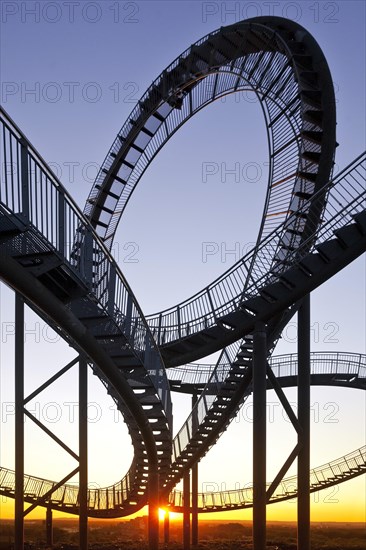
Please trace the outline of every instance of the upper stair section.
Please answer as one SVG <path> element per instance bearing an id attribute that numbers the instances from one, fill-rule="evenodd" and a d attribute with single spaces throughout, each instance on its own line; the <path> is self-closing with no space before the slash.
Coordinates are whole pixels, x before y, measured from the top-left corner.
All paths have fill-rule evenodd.
<path id="1" fill-rule="evenodd" d="M 107 247 L 111 248 L 118 223 L 141 177 L 159 151 L 181 126 L 204 107 L 223 96 L 251 88 L 260 101 L 267 130 L 269 153 L 269 172 L 267 193 L 258 241 L 280 225 L 283 231 L 272 259 L 282 259 L 311 233 L 318 224 L 324 204 L 310 199 L 331 178 L 335 147 L 335 101 L 332 80 L 325 58 L 318 44 L 303 27 L 287 19 L 272 17 L 258 17 L 221 28 L 205 36 L 190 46 L 163 71 L 142 96 L 122 127 L 111 147 L 94 182 L 84 210 L 85 214 Z M 177 338 L 185 335 L 186 326 L 202 312 L 190 311 L 187 319 L 178 320 Z M 235 282 L 241 291 L 248 283 L 248 273 L 244 270 Z M 161 335 L 170 331 L 172 323 L 164 317 Z M 206 293 L 204 300 L 209 311 L 215 299 Z M 301 215 L 293 216 L 291 225 L 282 224 L 292 214 L 301 210 Z M 152 326 L 159 331 L 158 321 L 152 316 Z M 172 341 L 170 333 L 165 342 L 159 341 L 159 345 Z M 243 119 L 243 143 L 247 131 Z"/>
<path id="2" fill-rule="evenodd" d="M 146 318 L 159 345 L 167 366 L 178 366 L 208 355 L 237 340 L 245 334 L 252 331 L 257 320 L 266 321 L 298 300 L 347 265 L 366 250 L 366 153 L 362 153 L 345 169 L 309 199 L 280 226 L 264 239 L 250 252 L 219 278 L 191 298 L 157 314 Z M 325 204 L 322 210 L 321 224 L 317 223 L 318 212 L 314 214 L 314 229 L 305 240 L 299 239 L 297 245 L 289 245 L 284 253 L 283 237 L 285 230 L 291 230 L 305 211 L 304 219 L 312 221 L 311 204 Z"/>

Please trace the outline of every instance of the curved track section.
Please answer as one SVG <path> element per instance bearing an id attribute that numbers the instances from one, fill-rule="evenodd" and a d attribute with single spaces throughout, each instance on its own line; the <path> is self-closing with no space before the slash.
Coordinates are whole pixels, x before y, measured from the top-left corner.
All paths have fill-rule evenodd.
<path id="1" fill-rule="evenodd" d="M 366 447 L 362 447 L 345 456 L 311 470 L 310 472 L 311 492 L 315 492 L 338 484 L 366 473 Z M 55 482 L 31 476 L 25 475 L 25 501 L 30 503 L 45 506 L 51 505 L 53 509 L 78 515 L 78 489 L 71 485 L 55 488 Z M 249 508 L 253 506 L 253 489 L 251 485 L 240 489 L 217 492 L 198 493 L 198 509 L 199 513 Z M 120 490 L 114 486 L 104 490 L 100 493 L 90 489 L 88 495 L 89 517 L 120 517 L 120 505 L 122 498 Z M 268 499 L 268 505 L 297 497 L 297 479 L 295 475 L 282 480 L 276 491 Z M 14 471 L 0 467 L 0 494 L 9 498 L 14 498 L 15 475 Z M 183 496 L 181 491 L 174 490 L 170 495 L 165 508 L 172 512 L 183 512 Z M 49 501 L 45 504 L 41 494 L 50 493 Z M 271 488 L 269 483 L 267 489 Z"/>
<path id="2" fill-rule="evenodd" d="M 331 462 L 310 470 L 310 492 L 316 492 L 333 486 L 366 473 L 366 445 L 346 455 Z M 205 513 L 250 508 L 253 506 L 253 487 L 250 486 L 239 489 L 216 492 L 198 493 L 198 509 L 199 513 Z M 297 497 L 297 477 L 293 476 L 283 479 L 273 494 L 268 499 L 268 504 L 289 500 Z M 179 491 L 173 491 L 169 497 L 168 510 L 174 512 L 183 512 L 183 494 Z M 267 492 L 270 488 L 272 484 L 267 484 Z"/>
<path id="3" fill-rule="evenodd" d="M 252 338 L 247 336 L 240 342 L 235 343 L 224 351 L 213 369 L 205 369 L 211 371 L 207 383 L 201 391 L 193 409 L 173 440 L 173 456 L 169 475 L 164 488 L 165 494 L 173 490 L 175 486 L 183 477 L 183 473 L 205 456 L 236 416 L 241 406 L 250 395 L 252 390 L 252 373 L 253 355 Z M 354 354 L 326 354 L 312 353 L 312 383 L 319 385 L 328 384 L 365 389 L 366 373 L 365 356 Z M 282 386 L 297 385 L 297 357 L 292 355 L 275 357 L 268 361 Z M 269 353 L 277 338 L 279 321 L 275 320 L 269 327 Z M 196 387 L 187 387 L 188 391 L 196 391 Z M 339 358 L 339 368 L 335 367 Z M 272 387 L 268 381 L 268 388 Z"/>
<path id="4" fill-rule="evenodd" d="M 233 273 L 224 275 L 219 284 L 215 283 L 191 299 L 168 310 L 149 317 L 148 321 L 168 366 L 182 364 L 207 355 L 240 338 L 246 329 L 245 316 L 236 315 L 236 322 L 225 319 L 226 315 L 238 309 L 243 292 L 270 269 L 279 272 L 292 261 L 292 251 L 305 242 L 309 248 L 309 237 L 318 225 L 326 197 L 315 193 L 329 180 L 332 169 L 335 146 L 335 106 L 333 85 L 325 58 L 317 43 L 305 29 L 290 20 L 273 17 L 261 17 L 239 22 L 209 34 L 191 46 L 169 65 L 146 92 L 128 118 L 110 149 L 93 186 L 85 207 L 85 213 L 107 246 L 111 246 L 118 222 L 140 178 L 154 157 L 178 128 L 202 108 L 222 96 L 248 87 L 256 93 L 262 106 L 268 133 L 270 160 L 269 181 L 264 213 L 258 240 L 278 228 L 268 247 L 254 250 Z"/>
<path id="5" fill-rule="evenodd" d="M 262 227 L 266 233 L 286 219 L 289 213 L 298 210 L 304 199 L 311 197 L 330 177 L 335 149 L 335 105 L 333 85 L 325 58 L 317 43 L 303 27 L 287 19 L 272 17 L 258 17 L 221 28 L 207 35 L 192 45 L 171 63 L 152 84 L 139 101 L 114 141 L 98 174 L 85 207 L 85 213 L 105 243 L 111 247 L 118 222 L 140 178 L 154 157 L 178 128 L 204 107 L 222 96 L 248 87 L 256 93 L 262 105 L 268 132 L 270 151 L 270 180 Z M 283 233 L 283 245 L 299 241 L 308 224 L 301 217 Z"/>
<path id="6" fill-rule="evenodd" d="M 360 354 L 318 352 L 311 355 L 311 384 L 316 385 L 339 386 L 366 390 L 366 356 Z M 43 506 L 50 504 L 55 509 L 78 514 L 78 487 L 68 484 L 58 487 L 55 482 L 31 476 L 25 476 L 25 501 Z M 316 468 L 311 472 L 313 492 L 364 473 L 365 469 L 366 449 L 362 448 L 330 464 L 339 465 L 340 471 L 327 465 Z M 120 517 L 126 514 L 124 503 L 128 492 L 123 480 L 112 486 L 100 489 L 90 489 L 88 493 L 89 513 L 90 517 Z M 220 493 L 212 493 L 200 495 L 200 511 L 213 511 L 216 507 L 223 510 L 232 507 L 242 508 L 251 506 L 252 488 Z M 297 386 L 297 358 L 294 354 L 272 357 L 270 364 L 282 386 Z M 275 502 L 296 496 L 296 478 L 292 477 L 284 480 L 268 502 Z M 14 498 L 14 472 L 5 468 L 0 468 L 0 494 Z M 172 490 L 167 499 L 171 511 L 181 511 L 181 491 Z M 351 461 L 351 457 L 357 459 L 356 465 Z M 48 493 L 48 497 L 45 502 L 44 495 Z M 333 471 L 333 475 L 328 475 L 329 471 Z"/>
<path id="7" fill-rule="evenodd" d="M 224 274 L 193 297 L 156 316 L 147 319 L 168 367 L 194 361 L 238 340 L 253 329 L 256 321 L 261 320 L 266 322 L 298 300 L 343 267 L 341 262 L 347 261 L 346 241 L 350 246 L 352 239 L 351 235 L 354 231 L 356 255 L 362 254 L 366 248 L 364 231 L 365 209 L 366 152 L 362 154 L 333 179 L 326 183 L 312 198 L 305 201 L 301 209 L 291 214 L 285 222 L 265 238 L 251 251 Z M 285 259 L 274 264 L 272 258 L 279 245 L 286 226 L 293 223 L 314 203 L 322 204 L 327 203 L 322 212 L 322 219 L 319 225 L 316 214 L 313 220 L 313 230 L 305 240 L 289 248 Z M 307 219 L 312 219 L 312 214 L 304 214 Z"/>
<path id="8" fill-rule="evenodd" d="M 311 352 L 311 372 L 313 385 L 337 385 L 347 387 L 366 387 L 366 356 L 361 354 L 344 352 Z M 182 367 L 169 369 L 168 376 L 172 390 L 181 393 L 194 394 L 201 391 L 206 387 L 207 394 L 211 389 L 213 396 L 217 387 L 210 382 L 212 374 L 216 368 L 216 364 L 189 364 Z M 268 362 L 276 377 L 280 378 L 282 387 L 296 384 L 291 380 L 297 376 L 297 354 L 285 354 L 270 357 Z M 230 369 L 230 364 L 226 363 L 226 369 Z M 291 381 L 288 385 L 287 380 Z"/>
<path id="9" fill-rule="evenodd" d="M 147 503 L 148 472 L 159 468 L 163 479 L 170 463 L 172 418 L 169 384 L 160 354 L 133 294 L 115 262 L 63 187 L 22 133 L 2 109 L 1 114 L 1 148 L 5 162 L 18 162 L 19 171 L 6 173 L 0 188 L 0 277 L 25 297 L 33 309 L 58 327 L 59 331 L 94 363 L 94 369 L 123 414 L 131 435 L 135 453 L 131 469 L 121 483 L 123 498 L 122 507 L 127 514 Z"/>

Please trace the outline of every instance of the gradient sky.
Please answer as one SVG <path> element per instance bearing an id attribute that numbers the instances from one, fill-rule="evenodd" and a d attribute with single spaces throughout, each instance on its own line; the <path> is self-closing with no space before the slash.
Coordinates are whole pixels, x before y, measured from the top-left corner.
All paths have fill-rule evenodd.
<path id="1" fill-rule="evenodd" d="M 51 166 L 82 209 L 97 170 L 121 125 L 151 82 L 187 46 L 209 32 L 243 18 L 271 14 L 293 18 L 310 31 L 322 47 L 332 72 L 337 100 L 337 171 L 365 149 L 365 2 L 121 2 L 115 1 L 66 3 L 30 2 L 2 2 L 1 103 Z M 250 94 L 240 94 L 212 104 L 193 118 L 170 141 L 148 169 L 125 214 L 116 238 L 115 254 L 145 313 L 152 313 L 192 294 L 228 268 L 256 240 L 266 189 L 268 160 L 265 128 L 258 104 Z M 363 256 L 312 294 L 312 350 L 366 352 L 365 283 L 365 260 Z M 311 465 L 317 466 L 366 444 L 365 396 L 354 390 L 313 388 L 311 396 L 313 413 Z M 127 430 L 97 379 L 90 375 L 90 443 L 89 480 L 101 486 L 115 482 L 125 474 L 133 456 Z M 231 488 L 251 482 L 251 435 L 249 401 L 217 445 L 200 464 L 200 488 Z M 74 356 L 74 351 L 56 337 L 33 312 L 26 311 L 26 390 L 31 391 Z M 12 291 L 0 284 L 1 368 L 1 465 L 13 468 L 13 347 L 12 324 L 14 320 Z M 36 415 L 77 450 L 77 426 L 71 414 L 77 398 L 77 373 L 70 372 L 32 405 Z M 365 476 L 323 492 L 311 500 L 313 521 L 361 521 L 365 519 Z M 58 479 L 75 467 L 73 462 L 26 421 L 26 472 L 50 479 Z M 268 480 L 272 480 L 294 444 L 294 434 L 277 405 L 270 405 L 276 411 L 268 431 Z M 296 505 L 292 502 L 268 507 L 269 519 L 296 519 Z M 179 429 L 189 409 L 189 398 L 173 395 L 175 431 Z M 280 340 L 276 353 L 296 352 L 295 319 Z M 204 181 L 202 174 L 206 162 L 218 162 L 218 173 Z M 214 242 L 219 252 L 203 261 L 203 246 Z M 220 167 L 233 168 L 238 162 L 241 170 L 239 182 Z M 250 519 L 250 511 L 225 514 L 222 518 Z M 11 514 L 12 503 L 0 502 L 1 514 Z M 291 401 L 296 401 L 296 390 L 287 390 Z M 271 404 L 277 401 L 272 391 L 267 396 Z"/>

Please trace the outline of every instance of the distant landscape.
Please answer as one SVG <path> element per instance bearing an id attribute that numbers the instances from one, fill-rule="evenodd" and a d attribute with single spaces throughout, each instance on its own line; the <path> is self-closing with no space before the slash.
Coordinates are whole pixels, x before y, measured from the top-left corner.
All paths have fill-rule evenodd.
<path id="1" fill-rule="evenodd" d="M 147 550 L 146 534 L 147 530 L 147 517 L 142 517 L 124 521 L 94 520 L 89 521 L 89 542 L 91 550 Z M 242 550 L 252 548 L 251 527 L 251 522 L 209 521 L 201 521 L 199 526 L 200 540 L 197 550 Z M 363 523 L 313 523 L 312 528 L 312 550 L 365 550 L 366 531 Z M 267 533 L 268 549 L 279 550 L 296 550 L 296 523 L 273 522 L 268 525 Z M 78 521 L 73 519 L 54 519 L 54 543 L 53 547 L 57 550 L 78 550 Z M 26 550 L 46 550 L 45 533 L 45 524 L 43 520 L 25 521 Z M 162 545 L 162 549 L 169 550 L 182 550 L 182 526 L 180 522 L 175 521 L 170 523 L 170 545 Z M 0 550 L 9 550 L 13 548 L 13 522 L 5 520 L 0 523 Z"/>

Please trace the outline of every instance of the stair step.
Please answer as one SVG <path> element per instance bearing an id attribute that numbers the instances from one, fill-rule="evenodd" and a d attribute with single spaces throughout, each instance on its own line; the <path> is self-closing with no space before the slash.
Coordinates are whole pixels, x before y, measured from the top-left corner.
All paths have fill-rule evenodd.
<path id="1" fill-rule="evenodd" d="M 317 174 L 315 173 L 303 171 L 299 171 L 299 176 L 304 179 L 313 183 L 315 183 L 317 178 Z"/>
<path id="2" fill-rule="evenodd" d="M 308 105 L 317 109 L 321 109 L 321 101 L 322 95 L 320 90 L 303 90 L 300 95 L 303 101 L 307 103 Z"/>
<path id="3" fill-rule="evenodd" d="M 309 199 L 314 195 L 311 193 L 309 193 L 301 191 L 296 191 L 294 194 L 294 196 L 298 197 L 303 200 L 307 200 Z M 294 234 L 301 235 L 301 233 L 299 232 L 289 230 Z"/>
<path id="4" fill-rule="evenodd" d="M 353 216 L 354 221 L 355 221 L 358 228 L 362 235 L 365 235 L 366 233 L 366 210 L 362 210 L 364 211 L 358 213 L 354 215 Z"/>
<path id="5" fill-rule="evenodd" d="M 118 357 L 112 358 L 116 366 L 120 369 L 127 369 L 139 367 L 143 364 L 142 363 L 136 356 L 132 355 L 129 357 L 120 358 Z"/>
<path id="6" fill-rule="evenodd" d="M 279 282 L 275 282 L 265 287 L 261 293 L 267 295 L 272 303 L 282 299 L 283 298 L 287 295 L 287 291 L 284 287 L 284 285 Z"/>
<path id="7" fill-rule="evenodd" d="M 254 315 L 256 315 L 268 307 L 268 303 L 265 299 L 260 296 L 256 297 L 250 298 L 244 302 L 243 303 L 242 307 L 249 310 L 253 312 Z"/>
<path id="8" fill-rule="evenodd" d="M 335 239 L 333 239 L 329 241 L 326 241 L 315 246 L 316 249 L 323 259 L 328 263 L 332 260 L 338 257 L 340 252 L 339 245 L 338 241 Z"/>
<path id="9" fill-rule="evenodd" d="M 356 223 L 352 223 L 337 230 L 334 233 L 341 244 L 344 248 L 348 248 L 352 246 L 358 239 L 360 234 L 358 229 Z"/>
<path id="10" fill-rule="evenodd" d="M 312 110 L 308 110 L 304 112 L 304 119 L 307 121 L 320 127 L 322 123 L 323 119 L 323 113 L 322 111 Z"/>
<path id="11" fill-rule="evenodd" d="M 321 153 L 317 152 L 309 151 L 303 151 L 301 155 L 303 159 L 309 161 L 314 164 L 319 164 L 321 157 Z"/>
<path id="12" fill-rule="evenodd" d="M 300 66 L 305 69 L 307 69 L 307 70 L 312 68 L 312 56 L 311 56 L 307 54 L 294 54 L 293 56 L 294 62 L 295 60 L 296 65 Z"/>
<path id="13" fill-rule="evenodd" d="M 293 54 L 304 54 L 305 52 L 305 47 L 303 43 L 295 40 L 291 41 L 287 41 L 287 45 Z"/>
<path id="14" fill-rule="evenodd" d="M 301 83 L 306 85 L 312 87 L 316 86 L 318 83 L 318 73 L 310 70 L 311 71 L 304 71 L 300 72 L 299 77 Z"/>
<path id="15" fill-rule="evenodd" d="M 315 144 L 320 145 L 321 145 L 323 137 L 323 131 L 316 131 L 302 130 L 301 133 L 303 137 L 304 138 L 309 141 Z"/>
<path id="16" fill-rule="evenodd" d="M 253 356 L 253 351 L 241 349 L 238 353 L 237 356 L 239 358 L 247 358 L 251 359 Z"/>
<path id="17" fill-rule="evenodd" d="M 312 253 L 307 256 L 300 261 L 298 265 L 299 267 L 305 274 L 310 276 L 315 274 L 318 270 L 319 268 L 323 267 L 324 261 L 318 253 Z"/>

